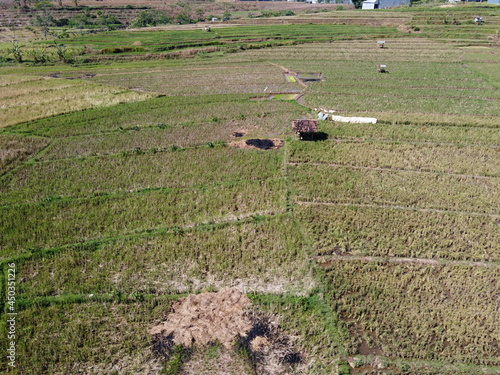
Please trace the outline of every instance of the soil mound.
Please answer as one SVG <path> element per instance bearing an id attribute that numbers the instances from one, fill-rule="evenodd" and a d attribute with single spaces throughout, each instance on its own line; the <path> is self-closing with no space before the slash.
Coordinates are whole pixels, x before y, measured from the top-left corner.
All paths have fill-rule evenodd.
<path id="1" fill-rule="evenodd" d="M 204 293 L 196 295 L 191 295 L 181 300 L 173 306 L 173 312 L 169 314 L 166 321 L 150 329 L 150 334 L 160 334 L 166 336 L 172 335 L 174 343 L 187 347 L 205 345 L 217 341 L 227 348 L 231 348 L 233 343 L 237 338 L 246 336 L 247 332 L 251 330 L 252 326 L 250 319 L 245 315 L 245 308 L 251 303 L 246 295 L 235 289 L 224 289 L 217 293 Z"/>

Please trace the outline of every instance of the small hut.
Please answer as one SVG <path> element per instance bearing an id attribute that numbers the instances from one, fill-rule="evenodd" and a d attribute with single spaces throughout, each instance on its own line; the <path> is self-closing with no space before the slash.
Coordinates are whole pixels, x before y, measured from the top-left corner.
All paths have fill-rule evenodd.
<path id="1" fill-rule="evenodd" d="M 318 120 L 310 119 L 302 119 L 300 120 L 293 120 L 293 130 L 297 135 L 300 140 L 306 139 L 313 139 L 313 135 L 317 132 L 318 128 Z"/>

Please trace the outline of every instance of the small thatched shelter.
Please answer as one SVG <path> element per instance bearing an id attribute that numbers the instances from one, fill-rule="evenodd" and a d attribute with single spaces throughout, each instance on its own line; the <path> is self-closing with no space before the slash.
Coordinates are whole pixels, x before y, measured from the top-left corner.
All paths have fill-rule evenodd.
<path id="1" fill-rule="evenodd" d="M 313 137 L 313 133 L 316 133 L 318 129 L 318 120 L 310 119 L 294 120 L 292 121 L 293 130 L 297 135 L 301 139 L 307 139 L 305 138 L 312 139 Z"/>

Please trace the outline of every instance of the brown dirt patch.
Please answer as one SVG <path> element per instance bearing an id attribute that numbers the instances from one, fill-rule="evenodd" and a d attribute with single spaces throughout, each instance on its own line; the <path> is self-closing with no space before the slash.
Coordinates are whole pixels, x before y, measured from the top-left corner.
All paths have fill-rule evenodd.
<path id="1" fill-rule="evenodd" d="M 228 146 L 243 149 L 257 149 L 264 150 L 279 149 L 284 145 L 284 141 L 277 139 L 246 139 L 248 140 L 233 141 L 228 143 Z"/>
<path id="2" fill-rule="evenodd" d="M 190 295 L 176 303 L 173 307 L 173 311 L 168 315 L 167 320 L 149 330 L 151 334 L 160 334 L 164 336 L 173 335 L 173 342 L 186 347 L 197 346 L 205 346 L 210 343 L 219 341 L 225 348 L 231 348 L 234 341 L 239 337 L 245 337 L 252 327 L 251 322 L 245 314 L 245 309 L 250 303 L 248 297 L 240 291 L 233 289 L 224 289 L 217 293 L 204 293 L 196 295 Z"/>

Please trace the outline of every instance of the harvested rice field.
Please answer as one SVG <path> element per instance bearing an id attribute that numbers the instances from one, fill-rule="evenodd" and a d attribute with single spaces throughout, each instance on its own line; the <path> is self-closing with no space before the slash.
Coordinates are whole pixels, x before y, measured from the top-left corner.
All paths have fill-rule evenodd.
<path id="1" fill-rule="evenodd" d="M 366 374 L 491 375 L 500 373 L 499 319 L 500 229 L 500 45 L 497 39 L 500 8 L 461 4 L 447 8 L 419 5 L 388 10 L 363 11 L 326 3 L 293 8 L 296 15 L 271 14 L 278 6 L 224 5 L 235 17 L 204 32 L 205 24 L 175 25 L 128 29 L 71 32 L 66 39 L 55 39 L 54 34 L 76 30 L 52 25 L 47 40 L 35 26 L 36 39 L 0 43 L 0 298 L 2 302 L 0 372 L 7 374 L 211 374 L 280 375 Z M 293 132 L 292 120 L 317 120 L 317 129 Z M 194 5 L 155 5 L 158 12 L 166 8 L 195 13 Z M 467 22 L 480 10 L 486 20 L 483 26 Z M 376 119 L 368 123 L 339 122 L 341 117 Z M 197 12 L 219 9 L 220 3 L 211 3 Z"/>

